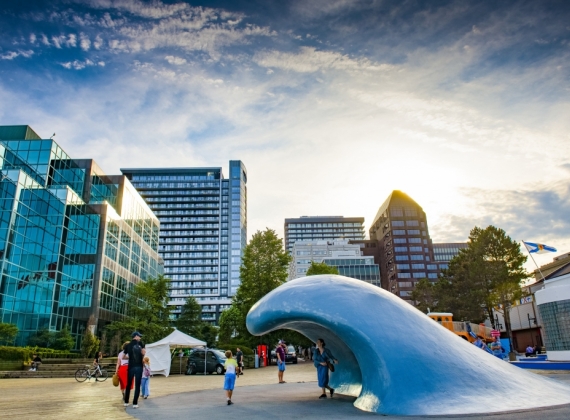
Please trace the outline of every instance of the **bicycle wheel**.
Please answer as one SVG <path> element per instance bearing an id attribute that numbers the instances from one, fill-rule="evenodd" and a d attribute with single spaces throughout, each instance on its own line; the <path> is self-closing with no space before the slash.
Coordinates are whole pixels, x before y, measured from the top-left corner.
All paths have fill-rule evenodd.
<path id="1" fill-rule="evenodd" d="M 97 381 L 104 381 L 108 378 L 108 374 L 107 370 L 102 369 L 100 375 L 97 371 L 96 377 L 95 377 Z"/>
<path id="2" fill-rule="evenodd" d="M 75 375 L 75 379 L 79 382 L 83 382 L 89 378 L 89 372 L 86 370 L 88 369 L 80 368 L 76 371 Z"/>

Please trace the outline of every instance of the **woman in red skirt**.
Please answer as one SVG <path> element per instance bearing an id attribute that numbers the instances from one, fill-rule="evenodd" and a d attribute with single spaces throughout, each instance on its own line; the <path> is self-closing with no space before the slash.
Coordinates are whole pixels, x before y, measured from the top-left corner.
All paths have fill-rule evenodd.
<path id="1" fill-rule="evenodd" d="M 123 359 L 124 352 L 129 342 L 125 342 L 123 345 L 123 350 L 118 355 L 116 367 L 116 374 L 118 375 L 119 379 L 120 388 L 123 395 L 124 400 L 124 393 L 127 386 L 128 372 L 128 359 Z M 131 388 L 132 390 L 134 387 L 134 381 L 132 381 Z"/>

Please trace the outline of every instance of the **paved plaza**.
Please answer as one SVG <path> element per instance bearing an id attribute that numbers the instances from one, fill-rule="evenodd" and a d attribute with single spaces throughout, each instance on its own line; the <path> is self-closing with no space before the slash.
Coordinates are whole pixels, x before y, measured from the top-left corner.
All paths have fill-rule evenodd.
<path id="1" fill-rule="evenodd" d="M 95 382 L 78 383 L 73 379 L 14 379 L 0 380 L 0 418 L 49 419 L 130 419 L 137 418 L 142 420 L 203 418 L 209 420 L 235 418 L 260 419 L 286 419 L 323 417 L 327 419 L 374 418 L 379 415 L 360 411 L 352 406 L 354 398 L 340 395 L 332 399 L 318 400 L 320 392 L 315 381 L 315 370 L 310 362 L 298 365 L 288 365 L 285 378 L 287 384 L 276 384 L 277 376 L 275 367 L 249 370 L 238 379 L 233 399 L 235 403 L 231 406 L 227 406 L 222 388 L 223 376 L 216 375 L 172 376 L 168 378 L 158 376 L 151 379 L 151 397 L 146 400 L 140 399 L 138 409 L 123 407 L 119 389 L 112 386 L 110 379 L 103 383 Z M 570 419 L 570 406 L 506 414 L 474 416 L 468 416 L 474 419 L 484 418 L 491 420 L 524 420 L 528 419 L 565 420 Z M 570 383 L 570 375 L 548 375 L 557 380 Z M 411 420 L 427 417 L 405 417 Z M 388 415 L 380 418 L 396 418 Z M 446 417 L 452 419 L 465 417 Z"/>

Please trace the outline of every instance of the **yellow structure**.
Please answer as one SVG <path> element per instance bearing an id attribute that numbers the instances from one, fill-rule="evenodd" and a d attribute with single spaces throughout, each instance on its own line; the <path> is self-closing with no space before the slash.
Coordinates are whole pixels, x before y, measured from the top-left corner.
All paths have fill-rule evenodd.
<path id="1" fill-rule="evenodd" d="M 467 327 L 466 322 L 459 322 L 453 321 L 453 313 L 433 312 L 426 314 L 435 321 L 439 323 L 444 327 L 468 341 L 473 343 L 475 340 L 469 333 Z M 487 327 L 483 324 L 470 324 L 471 331 L 486 342 L 492 342 L 493 338 L 491 335 L 491 328 Z"/>

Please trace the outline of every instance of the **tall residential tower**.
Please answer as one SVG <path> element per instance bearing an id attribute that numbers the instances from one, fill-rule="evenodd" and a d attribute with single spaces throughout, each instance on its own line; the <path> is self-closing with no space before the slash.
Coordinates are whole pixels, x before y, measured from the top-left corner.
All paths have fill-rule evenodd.
<path id="1" fill-rule="evenodd" d="M 202 308 L 202 320 L 217 324 L 221 311 L 231 305 L 231 298 L 236 292 L 240 284 L 239 269 L 247 238 L 247 171 L 242 161 L 229 161 L 229 179 L 225 179 L 221 167 L 201 168 L 150 168 L 122 169 L 161 222 L 159 252 L 164 261 L 164 274 L 171 279 L 170 302 L 177 317 L 188 296 L 194 296 Z"/>

